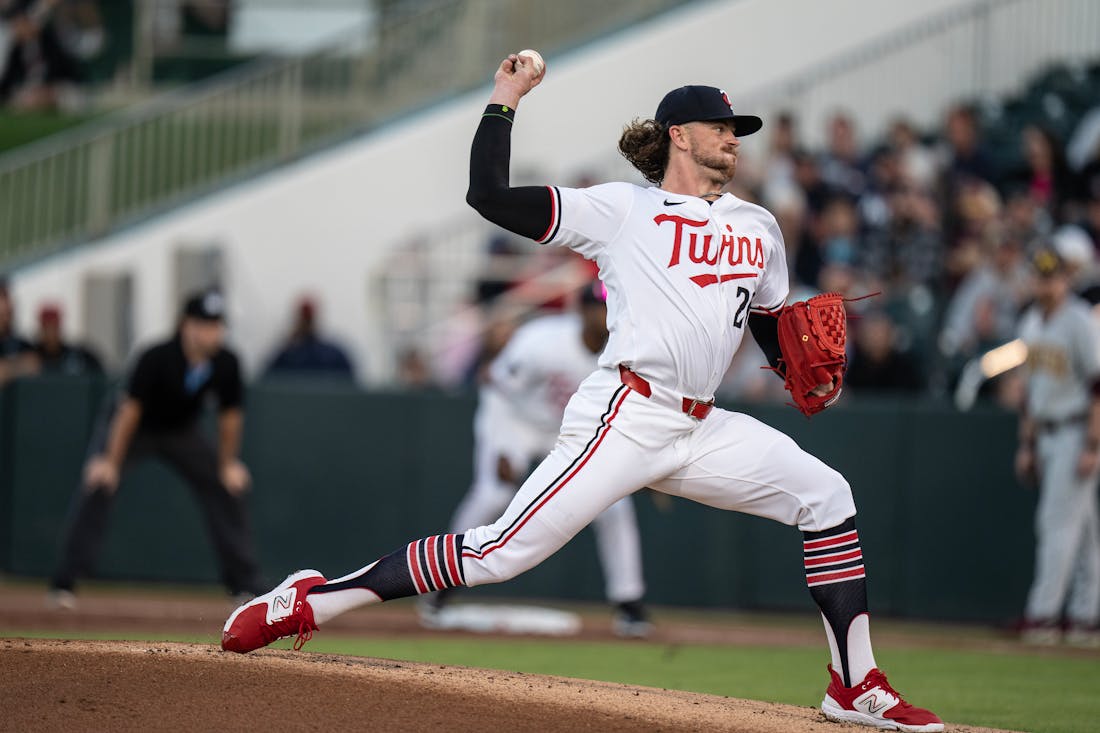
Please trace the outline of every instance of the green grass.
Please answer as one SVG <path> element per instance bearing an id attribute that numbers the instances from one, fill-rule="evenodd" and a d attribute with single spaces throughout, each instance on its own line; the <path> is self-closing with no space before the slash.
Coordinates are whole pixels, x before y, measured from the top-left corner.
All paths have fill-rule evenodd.
<path id="1" fill-rule="evenodd" d="M 307 647 L 310 652 L 357 655 L 585 678 L 817 707 L 825 687 L 827 655 L 821 646 L 745 647 L 687 645 L 677 646 L 644 643 L 484 638 L 430 638 L 410 639 L 325 637 L 319 634 Z M 1100 716 L 1100 660 L 1093 658 L 934 648 L 879 647 L 878 660 L 910 701 L 932 709 L 950 722 L 1046 733 L 1092 733 Z M 67 638 L 142 639 L 150 636 L 73 633 Z M 214 644 L 212 636 L 167 635 L 157 639 Z M 10 636 L 56 637 L 39 631 L 32 634 L 4 632 Z M 289 649 L 289 639 L 275 646 Z"/>

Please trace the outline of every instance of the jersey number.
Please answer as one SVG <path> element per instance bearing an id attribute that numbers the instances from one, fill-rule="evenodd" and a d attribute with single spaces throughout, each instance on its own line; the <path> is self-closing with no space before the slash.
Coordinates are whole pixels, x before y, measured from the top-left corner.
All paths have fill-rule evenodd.
<path id="1" fill-rule="evenodd" d="M 750 293 L 745 287 L 737 287 L 736 297 L 740 298 L 740 302 L 733 321 L 735 327 L 740 328 L 744 326 L 744 315 L 750 299 Z"/>

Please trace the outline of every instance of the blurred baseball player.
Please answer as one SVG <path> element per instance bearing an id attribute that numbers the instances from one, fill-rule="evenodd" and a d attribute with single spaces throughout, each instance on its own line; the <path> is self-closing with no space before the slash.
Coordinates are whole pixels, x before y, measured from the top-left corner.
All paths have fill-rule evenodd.
<path id="1" fill-rule="evenodd" d="M 1088 305 L 1071 293 L 1071 276 L 1066 263 L 1053 248 L 1038 250 L 1033 260 L 1038 275 L 1035 304 L 1024 313 L 1018 332 L 1027 349 L 1027 401 L 1020 419 L 1016 471 L 1027 484 L 1037 475 L 1040 491 L 1035 524 L 1037 542 L 1035 575 L 1027 600 L 1023 641 L 1052 645 L 1060 640 L 1063 609 L 1070 626 L 1065 641 L 1080 646 L 1100 646 L 1097 624 L 1100 613 L 1100 519 L 1098 515 L 1097 486 L 1100 481 L 1100 336 Z"/>
<path id="2" fill-rule="evenodd" d="M 829 685 L 821 707 L 828 718 L 887 729 L 943 731 L 939 717 L 906 703 L 877 668 L 870 643 L 865 574 L 851 489 L 843 477 L 779 432 L 745 415 L 714 408 L 712 397 L 748 327 L 771 362 L 790 380 L 803 355 L 780 351 L 781 324 L 803 308 L 784 306 L 789 289 L 784 243 L 773 215 L 722 190 L 736 172 L 739 139 L 761 128 L 760 118 L 735 114 L 725 93 L 713 87 L 689 86 L 670 91 L 659 104 L 654 120 L 636 121 L 625 129 L 618 147 L 655 188 L 614 182 L 583 189 L 509 186 L 510 136 L 517 103 L 543 78 L 530 63 L 512 54 L 497 68 L 494 90 L 473 141 L 468 202 L 490 221 L 543 244 L 566 246 L 597 262 L 607 290 L 609 338 L 597 370 L 585 380 L 568 404 L 555 448 L 524 483 L 503 515 L 489 526 L 417 540 L 344 577 L 329 582 L 315 569 L 295 573 L 272 591 L 237 609 L 223 626 L 223 649 L 244 652 L 296 633 L 299 647 L 320 624 L 353 607 L 453 586 L 501 582 L 524 572 L 555 552 L 607 507 L 644 486 L 718 507 L 773 519 L 802 529 L 807 582 L 824 620 L 832 660 Z M 839 369 L 811 390 L 824 408 L 840 386 Z M 689 573 L 694 548 L 677 548 Z M 800 405 L 810 392 L 791 394 Z M 844 333 L 834 315 L 830 326 Z"/>
<path id="3" fill-rule="evenodd" d="M 566 404 L 581 382 L 597 368 L 597 358 L 607 339 L 605 292 L 598 280 L 581 291 L 579 312 L 539 317 L 520 327 L 488 369 L 488 381 L 479 391 L 479 402 L 475 420 L 475 462 L 473 484 L 456 510 L 451 527 L 456 534 L 492 521 L 508 506 L 531 465 L 553 450 Z M 644 593 L 640 540 L 631 496 L 617 501 L 593 520 L 598 552 L 605 579 L 606 596 L 615 609 L 613 628 L 617 636 L 644 637 L 652 630 L 641 601 Z M 449 589 L 425 597 L 419 608 L 425 626 L 444 626 L 445 603 L 449 596 Z"/>

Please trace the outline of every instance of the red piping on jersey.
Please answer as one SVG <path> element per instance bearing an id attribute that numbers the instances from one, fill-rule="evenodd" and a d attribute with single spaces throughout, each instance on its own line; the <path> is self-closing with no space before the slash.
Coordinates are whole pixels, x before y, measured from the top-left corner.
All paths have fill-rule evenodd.
<path id="1" fill-rule="evenodd" d="M 557 222 L 558 214 L 558 206 L 554 189 L 550 186 L 546 186 L 547 189 L 550 195 L 551 205 L 551 214 L 550 223 L 547 230 L 544 233 L 537 241 L 539 244 L 545 242 L 547 238 L 554 230 Z"/>
<path id="2" fill-rule="evenodd" d="M 628 386 L 605 423 L 605 430 L 580 463 L 562 482 L 528 513 L 526 517 L 505 537 L 499 543 L 480 554 L 472 551 L 462 553 L 463 558 L 469 557 L 477 559 L 483 559 L 497 549 L 502 547 L 547 503 L 565 486 L 576 476 L 595 453 L 610 430 L 610 425 L 617 415 L 620 407 L 632 390 Z"/>

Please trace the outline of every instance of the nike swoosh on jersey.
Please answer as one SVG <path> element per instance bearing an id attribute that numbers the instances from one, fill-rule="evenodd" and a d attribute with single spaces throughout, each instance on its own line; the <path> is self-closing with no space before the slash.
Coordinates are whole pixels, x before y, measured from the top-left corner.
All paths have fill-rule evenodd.
<path id="1" fill-rule="evenodd" d="M 666 206 L 672 206 L 679 205 L 685 203 L 684 201 L 670 201 L 666 199 L 663 203 L 665 207 Z"/>

